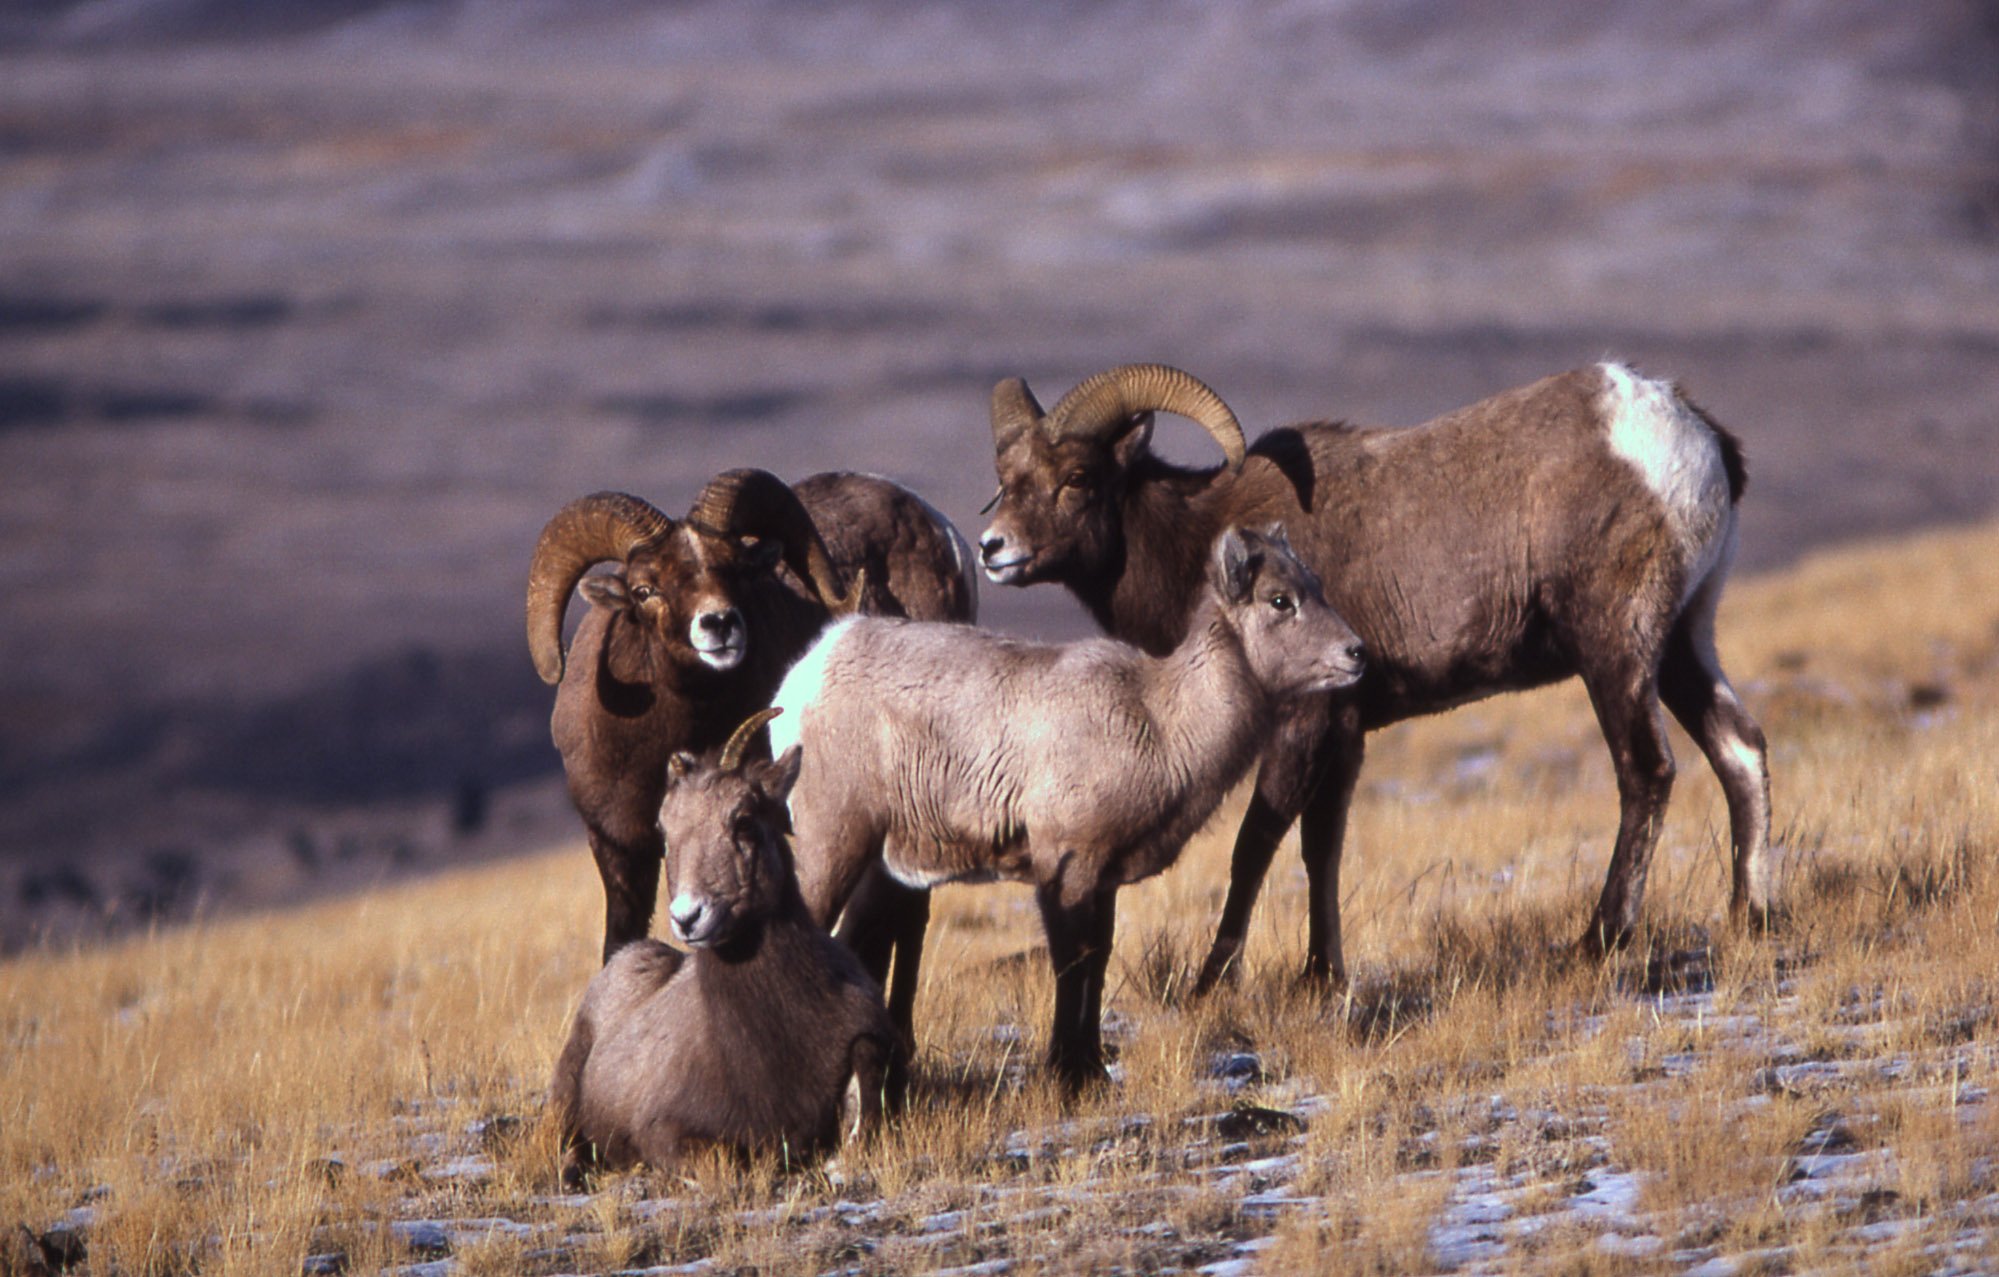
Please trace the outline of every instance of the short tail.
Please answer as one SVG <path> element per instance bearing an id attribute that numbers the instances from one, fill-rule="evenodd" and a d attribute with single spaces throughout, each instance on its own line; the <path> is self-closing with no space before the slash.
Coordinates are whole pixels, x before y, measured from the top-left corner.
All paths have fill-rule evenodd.
<path id="1" fill-rule="evenodd" d="M 1723 462 L 1728 482 L 1731 505 L 1739 504 L 1747 487 L 1748 475 L 1740 441 L 1735 434 L 1720 423 L 1676 384 L 1673 389 L 1677 396 L 1713 433 L 1721 450 Z"/>

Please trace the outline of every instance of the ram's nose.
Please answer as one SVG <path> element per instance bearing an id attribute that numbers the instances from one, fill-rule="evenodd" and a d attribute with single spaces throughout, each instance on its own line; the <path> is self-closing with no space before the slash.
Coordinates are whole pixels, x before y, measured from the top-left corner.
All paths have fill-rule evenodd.
<path id="1" fill-rule="evenodd" d="M 1007 584 L 1018 578 L 1031 555 L 1011 545 L 1006 534 L 989 528 L 980 540 L 980 555 L 983 568 L 988 578 L 996 583 Z"/>

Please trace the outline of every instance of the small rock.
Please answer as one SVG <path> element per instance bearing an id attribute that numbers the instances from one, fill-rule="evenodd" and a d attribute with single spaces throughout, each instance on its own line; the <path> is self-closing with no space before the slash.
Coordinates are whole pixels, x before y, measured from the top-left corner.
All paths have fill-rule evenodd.
<path id="1" fill-rule="evenodd" d="M 495 1115 L 472 1124 L 471 1132 L 478 1137 L 482 1148 L 488 1151 L 497 1151 L 518 1140 L 527 1131 L 527 1124 L 522 1118 L 512 1115 Z"/>
<path id="2" fill-rule="evenodd" d="M 0 1235 L 0 1277 L 48 1277 L 51 1271 L 47 1257 L 39 1240 L 25 1225 L 17 1224 Z"/>
<path id="3" fill-rule="evenodd" d="M 330 1252 L 306 1256 L 302 1263 L 301 1277 L 342 1277 L 349 1269 L 349 1259 L 345 1252 Z"/>
<path id="4" fill-rule="evenodd" d="M 1210 1062 L 1208 1073 L 1210 1077 L 1237 1086 L 1261 1084 L 1268 1079 L 1259 1056 L 1252 1052 L 1236 1051 L 1217 1054 Z"/>
<path id="5" fill-rule="evenodd" d="M 308 1162 L 306 1167 L 308 1174 L 326 1186 L 330 1187 L 338 1185 L 346 1175 L 349 1168 L 343 1159 L 336 1157 L 321 1157 Z"/>
<path id="6" fill-rule="evenodd" d="M 40 1245 L 51 1267 L 58 1271 L 81 1266 L 86 1262 L 87 1250 L 84 1232 L 81 1227 L 68 1224 L 58 1224 L 40 1236 Z"/>
<path id="7" fill-rule="evenodd" d="M 1288 1112 L 1252 1105 L 1241 1105 L 1215 1119 L 1215 1130 L 1221 1138 L 1233 1140 L 1303 1133 L 1306 1127 L 1304 1120 Z"/>

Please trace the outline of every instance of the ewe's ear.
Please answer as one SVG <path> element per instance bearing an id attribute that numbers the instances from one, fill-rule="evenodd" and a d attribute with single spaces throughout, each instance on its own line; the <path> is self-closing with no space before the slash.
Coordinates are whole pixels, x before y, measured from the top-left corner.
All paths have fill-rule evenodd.
<path id="1" fill-rule="evenodd" d="M 683 781 L 698 765 L 698 760 L 692 755 L 683 751 L 671 754 L 666 767 L 667 783 L 669 788 Z"/>
<path id="2" fill-rule="evenodd" d="M 794 745 L 774 761 L 760 765 L 757 783 L 767 796 L 777 803 L 785 803 L 797 780 L 802 766 L 802 745 Z"/>
<path id="3" fill-rule="evenodd" d="M 1262 552 L 1252 544 L 1253 534 L 1246 534 L 1239 529 L 1229 528 L 1218 538 L 1211 559 L 1211 580 L 1224 599 L 1232 603 L 1239 603 L 1248 597 L 1253 587 L 1256 573 L 1262 562 Z"/>
<path id="4" fill-rule="evenodd" d="M 1129 469 L 1147 449 L 1152 435 L 1155 417 L 1151 410 L 1133 415 L 1125 431 L 1113 444 L 1113 455 L 1120 469 Z"/>
<path id="5" fill-rule="evenodd" d="M 618 573 L 584 576 L 580 584 L 580 591 L 591 605 L 615 611 L 630 607 L 630 597 L 624 577 Z"/>

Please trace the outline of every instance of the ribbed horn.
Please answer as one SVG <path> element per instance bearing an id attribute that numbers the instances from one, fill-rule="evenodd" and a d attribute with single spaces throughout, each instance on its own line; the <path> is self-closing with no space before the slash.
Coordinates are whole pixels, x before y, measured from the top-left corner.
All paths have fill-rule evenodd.
<path id="1" fill-rule="evenodd" d="M 673 520 L 643 499 L 624 493 L 606 491 L 579 498 L 566 505 L 545 525 L 531 560 L 526 602 L 527 640 L 538 675 L 548 684 L 560 683 L 563 673 L 562 622 L 569 596 L 584 573 L 597 562 L 626 560 L 635 550 L 664 538 L 673 530 Z"/>
<path id="2" fill-rule="evenodd" d="M 1161 411 L 1183 416 L 1203 426 L 1221 446 L 1231 470 L 1239 470 L 1246 456 L 1246 442 L 1235 415 L 1212 389 L 1185 371 L 1159 364 L 1129 364 L 1108 370 L 1085 380 L 1064 396 L 1047 416 L 1044 427 L 1052 440 L 1073 436 L 1097 436 L 1114 429 L 1134 415 L 1148 411 Z"/>
<path id="3" fill-rule="evenodd" d="M 703 531 L 722 536 L 752 535 L 779 541 L 785 561 L 828 610 L 838 612 L 847 599 L 839 569 L 835 565 L 813 521 L 791 488 L 766 470 L 745 468 L 725 472 L 708 482 L 687 519 Z"/>
<path id="4" fill-rule="evenodd" d="M 1028 432 L 1038 427 L 1043 419 L 1043 411 L 1023 378 L 1013 377 L 1000 381 L 994 388 L 991 403 L 991 417 L 996 455 L 1005 453 Z"/>
<path id="5" fill-rule="evenodd" d="M 783 712 L 781 708 L 773 707 L 758 711 L 736 728 L 724 746 L 718 765 L 721 771 L 733 771 L 740 766 L 746 749 L 759 731 L 768 723 Z"/>

